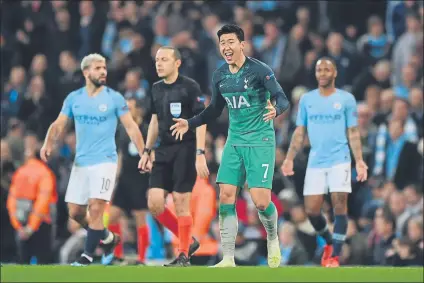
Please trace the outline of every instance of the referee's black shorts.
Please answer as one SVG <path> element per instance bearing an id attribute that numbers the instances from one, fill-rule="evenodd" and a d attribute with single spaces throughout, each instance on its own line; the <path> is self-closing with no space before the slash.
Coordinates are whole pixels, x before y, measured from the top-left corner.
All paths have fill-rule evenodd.
<path id="1" fill-rule="evenodd" d="M 196 156 L 196 141 L 188 141 L 179 144 L 160 146 L 155 150 L 155 159 L 150 176 L 149 188 L 160 188 L 170 192 L 178 192 L 180 193 L 191 192 L 196 181 L 197 175 L 195 164 Z"/>
<path id="2" fill-rule="evenodd" d="M 123 171 L 118 180 L 116 189 L 112 198 L 112 205 L 116 206 L 120 208 L 127 213 L 131 213 L 131 211 L 136 210 L 144 210 L 148 209 L 147 202 L 147 191 L 149 183 L 149 174 L 141 174 L 137 173 L 133 174 L 125 174 Z"/>

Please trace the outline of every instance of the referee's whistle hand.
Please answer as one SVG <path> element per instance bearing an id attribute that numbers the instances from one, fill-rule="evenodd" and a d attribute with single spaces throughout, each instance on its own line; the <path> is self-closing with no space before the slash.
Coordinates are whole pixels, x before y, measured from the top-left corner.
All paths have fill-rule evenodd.
<path id="1" fill-rule="evenodd" d="M 183 136 L 188 130 L 189 129 L 188 122 L 187 120 L 179 118 L 173 118 L 173 121 L 176 122 L 175 124 L 170 127 L 170 129 L 172 132 L 172 136 L 175 136 L 175 139 L 178 140 L 182 140 Z"/>

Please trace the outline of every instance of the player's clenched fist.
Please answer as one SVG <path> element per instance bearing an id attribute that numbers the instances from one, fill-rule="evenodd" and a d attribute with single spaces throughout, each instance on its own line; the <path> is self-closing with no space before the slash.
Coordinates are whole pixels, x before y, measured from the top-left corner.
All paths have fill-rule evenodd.
<path id="1" fill-rule="evenodd" d="M 367 171 L 368 167 L 364 161 L 362 160 L 361 160 L 356 163 L 357 179 L 358 180 L 356 181 L 363 182 L 367 180 Z"/>
<path id="2" fill-rule="evenodd" d="M 284 176 L 290 176 L 294 175 L 293 166 L 293 161 L 291 160 L 285 159 L 282 166 L 281 167 L 282 172 Z"/>
<path id="3" fill-rule="evenodd" d="M 172 126 L 171 125 L 170 129 L 172 132 L 172 136 L 175 136 L 175 139 L 178 140 L 182 140 L 183 136 L 188 130 L 189 128 L 188 121 L 184 119 L 177 118 L 173 118 L 173 121 L 177 122 Z"/>
<path id="4" fill-rule="evenodd" d="M 46 162 L 48 161 L 48 157 L 50 156 L 51 152 L 51 147 L 49 146 L 43 145 L 43 146 L 40 151 L 40 156 L 43 161 Z"/>

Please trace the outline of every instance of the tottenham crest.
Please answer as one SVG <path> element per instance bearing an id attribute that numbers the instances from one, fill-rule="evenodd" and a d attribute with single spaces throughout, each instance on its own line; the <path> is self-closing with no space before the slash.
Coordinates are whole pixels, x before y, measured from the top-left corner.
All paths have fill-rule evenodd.
<path id="1" fill-rule="evenodd" d="M 182 109 L 181 104 L 182 103 L 170 103 L 170 111 L 173 117 L 174 116 L 176 118 L 180 117 Z"/>

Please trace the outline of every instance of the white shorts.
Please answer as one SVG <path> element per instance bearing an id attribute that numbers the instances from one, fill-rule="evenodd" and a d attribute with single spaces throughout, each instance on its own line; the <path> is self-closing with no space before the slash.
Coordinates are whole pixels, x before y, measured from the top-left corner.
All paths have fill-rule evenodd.
<path id="1" fill-rule="evenodd" d="M 65 202 L 81 205 L 87 205 L 89 199 L 101 199 L 106 201 L 110 201 L 115 185 L 117 169 L 117 163 L 103 163 L 90 166 L 79 167 L 74 165 L 72 169 L 65 197 Z"/>
<path id="2" fill-rule="evenodd" d="M 307 168 L 306 172 L 304 188 L 304 195 L 323 195 L 328 193 L 337 192 L 343 192 L 350 193 L 352 192 L 351 183 L 351 163 L 342 163 L 334 166 L 330 168 Z"/>

